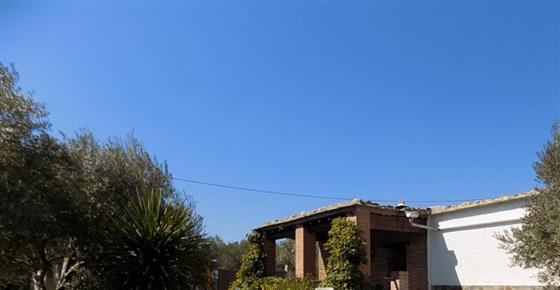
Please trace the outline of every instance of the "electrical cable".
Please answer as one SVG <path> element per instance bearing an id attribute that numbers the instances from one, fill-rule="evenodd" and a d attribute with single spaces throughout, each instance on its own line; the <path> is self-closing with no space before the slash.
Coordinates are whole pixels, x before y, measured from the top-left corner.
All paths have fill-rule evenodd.
<path id="1" fill-rule="evenodd" d="M 286 192 L 277 191 L 253 188 L 249 187 L 241 186 L 237 186 L 197 180 L 185 178 L 173 177 L 174 180 L 197 184 L 228 189 L 261 193 L 284 196 L 297 197 L 320 199 L 337 200 L 344 201 L 351 200 L 348 198 L 338 197 L 334 196 L 316 195 L 300 193 Z M 445 203 L 466 202 L 483 200 L 489 198 L 478 198 L 476 199 L 462 199 L 440 200 L 408 200 L 407 203 Z M 387 203 L 396 203 L 398 200 L 372 200 L 376 202 Z"/>

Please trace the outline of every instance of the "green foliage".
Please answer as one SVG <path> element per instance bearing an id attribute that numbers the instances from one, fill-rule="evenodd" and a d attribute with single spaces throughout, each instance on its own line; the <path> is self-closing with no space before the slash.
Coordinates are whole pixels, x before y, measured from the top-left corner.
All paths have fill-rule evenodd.
<path id="1" fill-rule="evenodd" d="M 362 239 L 360 230 L 353 222 L 341 217 L 333 220 L 331 228 L 329 231 L 329 240 L 325 243 L 325 247 L 330 254 L 328 260 L 326 271 L 327 276 L 323 284 L 328 287 L 332 287 L 336 289 L 347 289 L 349 290 L 364 289 L 364 278 L 359 269 L 359 265 L 366 262 L 366 251 L 363 239 Z"/>
<path id="2" fill-rule="evenodd" d="M 47 114 L 44 105 L 34 101 L 31 94 L 22 92 L 21 88 L 17 87 L 17 84 L 19 76 L 13 67 L 8 67 L 0 64 L 0 141 L 5 145 L 15 142 L 30 145 L 33 141 L 34 137 L 46 133 L 50 126 L 50 124 L 46 118 Z M 3 156 L 8 157 L 8 153 Z"/>
<path id="3" fill-rule="evenodd" d="M 163 210 L 174 213 L 172 219 L 183 218 L 181 224 L 192 228 L 192 233 L 201 234 L 202 221 L 194 212 L 193 204 L 183 200 L 172 185 L 172 178 L 165 163 L 160 163 L 149 155 L 139 141 L 132 136 L 122 139 L 112 139 L 105 143 L 98 142 L 90 132 L 82 132 L 73 138 L 56 139 L 49 134 L 49 124 L 44 106 L 35 102 L 30 94 L 25 94 L 17 86 L 17 74 L 13 69 L 0 65 L 0 266 L 0 287 L 35 287 L 41 289 L 109 289 L 116 276 L 109 274 L 112 259 L 129 257 L 129 251 L 117 252 L 126 248 L 122 243 L 124 232 L 115 231 L 115 223 L 122 220 L 122 214 L 131 214 L 131 209 L 138 205 L 137 193 L 155 189 L 164 193 L 159 202 Z M 189 248 L 179 253 L 165 248 L 162 257 L 178 265 L 186 260 L 185 255 L 189 255 L 189 261 L 207 256 L 208 250 L 204 245 L 195 243 L 188 247 L 182 239 L 177 249 Z M 197 268 L 196 275 L 191 271 L 184 272 L 185 284 L 205 285 L 208 266 L 204 258 L 197 259 L 198 264 L 190 264 L 190 269 Z M 177 231 L 170 232 L 168 237 L 186 233 L 176 224 L 166 224 Z M 170 246 L 177 239 L 168 240 Z M 171 214 L 160 214 L 163 219 Z"/>
<path id="4" fill-rule="evenodd" d="M 236 272 L 240 269 L 241 261 L 241 257 L 245 249 L 247 242 L 244 240 L 237 242 L 230 242 L 226 243 L 219 236 L 214 236 L 209 239 L 210 247 L 210 254 L 212 259 L 216 259 L 218 262 L 219 268 L 231 271 Z"/>
<path id="5" fill-rule="evenodd" d="M 264 259 L 265 257 L 263 247 L 264 240 L 261 234 L 257 232 L 252 232 L 247 237 L 247 245 L 244 254 L 242 255 L 240 268 L 236 275 L 236 279 L 229 288 L 232 289 L 239 288 L 245 290 L 258 289 L 260 278 L 264 277 Z"/>
<path id="6" fill-rule="evenodd" d="M 55 266 L 67 266 L 58 269 L 72 269 L 75 249 L 74 236 L 84 234 L 82 220 L 85 199 L 74 191 L 77 186 L 75 176 L 79 168 L 63 145 L 48 134 L 49 125 L 43 105 L 36 103 L 30 94 L 24 94 L 17 86 L 17 72 L 0 64 L 0 193 L 0 265 L 0 286 L 9 284 L 29 286 L 32 280 L 36 287 L 42 288 L 58 284 L 63 285 L 67 276 L 62 276 Z"/>
<path id="7" fill-rule="evenodd" d="M 313 290 L 317 285 L 317 283 L 309 278 L 292 278 L 270 277 L 266 277 L 260 279 L 258 283 L 259 285 L 259 289 L 264 290 Z"/>
<path id="8" fill-rule="evenodd" d="M 79 236 L 77 241 L 82 249 L 79 259 L 87 266 L 87 271 L 79 277 L 80 283 L 75 287 L 80 288 L 94 284 L 100 284 L 99 288 L 104 288 L 103 285 L 111 282 L 106 272 L 107 262 L 107 246 L 102 243 L 115 237 L 111 229 L 114 225 L 112 218 L 121 214 L 123 210 L 129 203 L 137 198 L 137 192 L 146 192 L 156 188 L 163 191 L 163 199 L 181 203 L 180 196 L 172 185 L 172 178 L 165 163 L 160 163 L 149 155 L 139 141 L 131 135 L 124 139 L 112 139 L 103 143 L 95 139 L 92 133 L 83 130 L 73 138 L 65 137 L 65 145 L 79 169 L 76 178 L 80 186 L 74 189 L 88 200 L 87 210 L 81 218 L 87 225 L 88 234 Z"/>
<path id="9" fill-rule="evenodd" d="M 286 239 L 279 242 L 276 248 L 276 253 L 277 271 L 284 271 L 287 265 L 287 271 L 286 275 L 292 278 L 295 270 L 295 247 L 293 239 Z"/>
<path id="10" fill-rule="evenodd" d="M 112 237 L 105 243 L 107 258 L 105 267 L 112 278 L 113 289 L 181 289 L 188 285 L 196 285 L 195 281 L 199 272 L 203 271 L 209 261 L 204 254 L 205 240 L 203 239 L 201 219 L 193 213 L 193 208 L 191 204 L 172 201 L 163 199 L 162 192 L 153 190 L 139 193 L 130 203 L 123 205 L 121 214 L 112 217 L 113 224 L 109 229 Z"/>
<path id="11" fill-rule="evenodd" d="M 560 159 L 560 132 L 558 124 L 554 123 L 552 131 L 553 138 L 548 141 L 543 151 L 538 154 L 539 160 L 533 165 L 539 180 L 543 183 L 544 187 L 537 190 L 538 194 L 531 197 L 527 206 L 527 213 L 520 228 L 515 228 L 510 231 L 498 235 L 498 239 L 502 242 L 502 246 L 511 254 L 513 263 L 523 267 L 540 269 L 539 276 L 540 281 L 556 287 L 560 287 Z"/>

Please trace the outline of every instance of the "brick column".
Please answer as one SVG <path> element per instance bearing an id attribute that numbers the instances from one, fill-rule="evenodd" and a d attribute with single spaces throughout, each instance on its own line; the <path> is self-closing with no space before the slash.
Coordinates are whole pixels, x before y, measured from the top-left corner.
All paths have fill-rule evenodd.
<path id="1" fill-rule="evenodd" d="M 318 271 L 317 275 L 319 281 L 324 281 L 326 278 L 326 270 L 329 253 L 328 252 L 325 248 L 325 242 L 323 241 L 317 243 L 317 261 L 318 267 L 317 271 Z"/>
<path id="2" fill-rule="evenodd" d="M 408 290 L 423 290 L 427 289 L 428 285 L 427 278 L 427 233 L 417 234 L 412 237 L 407 248 L 407 259 L 408 281 Z"/>
<path id="3" fill-rule="evenodd" d="M 357 208 L 352 216 L 347 217 L 347 219 L 354 221 L 362 232 L 362 239 L 364 240 L 366 249 L 366 256 L 367 262 L 360 265 L 360 271 L 365 275 L 366 281 L 370 281 L 371 277 L 371 220 L 371 216 L 370 212 L 365 209 Z"/>
<path id="4" fill-rule="evenodd" d="M 295 232 L 295 273 L 296 277 L 302 277 L 309 276 L 315 279 L 316 275 L 316 245 L 315 247 L 316 239 L 315 234 L 308 232 L 306 228 L 302 225 L 297 225 Z"/>
<path id="5" fill-rule="evenodd" d="M 264 241 L 263 250 L 266 256 L 264 261 L 265 265 L 265 275 L 268 276 L 275 276 L 276 274 L 276 241 L 273 239 L 267 238 L 265 237 Z"/>

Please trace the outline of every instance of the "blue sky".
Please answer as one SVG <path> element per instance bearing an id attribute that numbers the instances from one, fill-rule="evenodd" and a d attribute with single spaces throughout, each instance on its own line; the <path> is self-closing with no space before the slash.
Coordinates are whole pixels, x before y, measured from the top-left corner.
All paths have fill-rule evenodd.
<path id="1" fill-rule="evenodd" d="M 412 1 L 390 2 L 251 1 L 139 2 L 2 2 L 0 9 L 1 63 L 13 63 L 21 76 L 20 85 L 48 105 L 54 129 L 70 133 L 86 127 L 99 137 L 124 136 L 132 130 L 158 159 L 166 160 L 176 177 L 289 192 L 379 200 L 439 200 L 479 198 L 526 191 L 538 185 L 531 164 L 549 136 L 552 121 L 560 117 L 560 6 L 559 2 Z M 176 186 L 193 196 L 210 234 L 218 234 L 227 240 L 241 239 L 246 232 L 266 221 L 332 203 L 328 200 L 293 198 L 222 189 L 176 181 Z"/>

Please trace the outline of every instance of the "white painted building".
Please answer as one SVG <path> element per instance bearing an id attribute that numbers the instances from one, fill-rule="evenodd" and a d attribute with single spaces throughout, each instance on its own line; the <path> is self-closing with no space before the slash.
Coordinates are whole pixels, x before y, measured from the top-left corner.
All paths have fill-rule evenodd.
<path id="1" fill-rule="evenodd" d="M 307 276 L 321 280 L 327 277 L 328 256 L 324 251 L 324 244 L 329 238 L 329 231 L 332 220 L 343 217 L 355 222 L 362 232 L 366 253 L 366 262 L 360 266 L 360 271 L 377 289 L 390 290 L 520 290 L 545 289 L 536 277 L 537 271 L 513 266 L 507 252 L 501 248 L 496 235 L 514 227 L 519 227 L 526 212 L 524 207 L 528 198 L 536 192 L 528 192 L 520 194 L 444 207 L 420 208 L 408 208 L 403 202 L 396 206 L 384 205 L 358 199 L 334 204 L 269 222 L 257 229 L 265 237 L 263 247 L 268 258 L 265 262 L 267 274 L 273 276 L 276 272 L 276 239 L 288 238 L 295 240 L 295 275 L 301 277 Z"/>
<path id="2" fill-rule="evenodd" d="M 524 207 L 527 197 L 534 193 L 530 192 L 519 195 L 454 206 L 432 208 L 432 212 L 428 218 L 428 225 L 439 229 L 435 231 L 428 231 L 428 282 L 431 289 L 450 289 L 454 286 L 461 286 L 463 290 L 472 287 L 482 287 L 482 289 L 533 289 L 541 286 L 536 277 L 537 271 L 513 266 L 507 253 L 500 246 L 495 234 L 521 225 L 521 218 L 525 213 Z M 507 286 L 512 288 L 503 288 Z"/>

